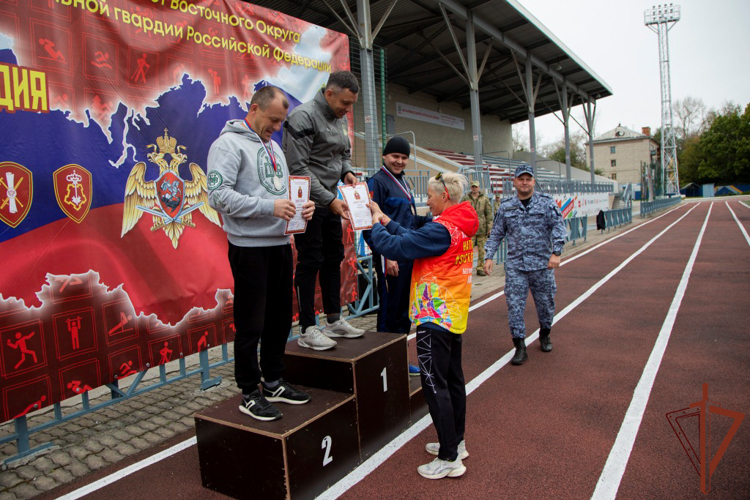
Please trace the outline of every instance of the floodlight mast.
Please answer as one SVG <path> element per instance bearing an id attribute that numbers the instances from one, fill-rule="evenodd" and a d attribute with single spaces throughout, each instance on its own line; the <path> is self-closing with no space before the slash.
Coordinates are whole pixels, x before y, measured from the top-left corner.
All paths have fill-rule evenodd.
<path id="1" fill-rule="evenodd" d="M 654 6 L 644 12 L 644 24 L 658 35 L 659 45 L 662 118 L 661 131 L 661 159 L 663 194 L 679 194 L 679 182 L 675 132 L 673 126 L 673 117 L 671 99 L 671 83 L 669 57 L 668 32 L 680 19 L 680 6 L 672 4 Z"/>

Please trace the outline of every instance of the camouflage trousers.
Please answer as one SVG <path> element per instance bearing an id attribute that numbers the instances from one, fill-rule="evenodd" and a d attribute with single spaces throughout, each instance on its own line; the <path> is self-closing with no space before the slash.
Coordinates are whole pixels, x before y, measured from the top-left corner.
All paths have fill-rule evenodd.
<path id="1" fill-rule="evenodd" d="M 506 267 L 505 295 L 508 307 L 508 318 L 510 331 L 513 338 L 525 338 L 526 332 L 524 317 L 527 297 L 530 289 L 536 307 L 540 328 L 551 328 L 554 317 L 555 305 L 554 298 L 556 291 L 554 269 L 544 269 L 532 271 L 522 271 Z"/>
<path id="2" fill-rule="evenodd" d="M 485 259 L 485 251 L 484 247 L 487 239 L 487 235 L 485 234 L 483 235 L 476 235 L 472 237 L 472 243 L 474 247 L 478 249 L 478 259 L 477 268 L 480 269 L 483 267 Z"/>

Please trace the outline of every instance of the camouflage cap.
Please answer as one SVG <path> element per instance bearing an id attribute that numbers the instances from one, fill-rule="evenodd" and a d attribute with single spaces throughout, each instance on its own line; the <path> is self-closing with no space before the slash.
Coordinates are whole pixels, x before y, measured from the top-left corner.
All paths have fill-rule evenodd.
<path id="1" fill-rule="evenodd" d="M 527 164 L 522 164 L 517 167 L 515 171 L 514 178 L 518 178 L 520 175 L 524 174 L 528 174 L 532 176 L 533 177 L 535 177 L 534 171 L 532 166 Z"/>
<path id="2" fill-rule="evenodd" d="M 471 187 L 477 186 L 475 187 L 480 187 L 480 185 L 479 181 L 473 180 L 475 181 L 472 181 L 470 185 L 471 185 Z"/>

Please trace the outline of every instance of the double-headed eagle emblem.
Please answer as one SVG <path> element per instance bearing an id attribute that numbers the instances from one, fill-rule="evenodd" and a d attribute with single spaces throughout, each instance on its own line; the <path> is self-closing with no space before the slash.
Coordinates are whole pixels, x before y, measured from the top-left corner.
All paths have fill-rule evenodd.
<path id="1" fill-rule="evenodd" d="M 179 166 L 187 161 L 187 155 L 182 152 L 186 147 L 177 145 L 177 140 L 169 135 L 165 127 L 164 136 L 156 139 L 157 145 L 147 145 L 154 150 L 146 156 L 149 161 L 160 166 L 159 176 L 156 180 L 146 181 L 145 176 L 147 166 L 145 162 L 138 162 L 131 171 L 128 178 L 125 190 L 122 237 L 137 224 L 144 212 L 152 215 L 154 224 L 150 231 L 162 229 L 171 240 L 174 248 L 177 248 L 179 239 L 185 227 L 196 227 L 192 220 L 192 211 L 199 210 L 210 221 L 217 225 L 221 226 L 217 212 L 208 205 L 206 176 L 201 167 L 192 161 L 189 166 L 192 176 L 192 180 L 183 180 L 179 175 Z M 171 155 L 168 164 L 165 155 Z"/>

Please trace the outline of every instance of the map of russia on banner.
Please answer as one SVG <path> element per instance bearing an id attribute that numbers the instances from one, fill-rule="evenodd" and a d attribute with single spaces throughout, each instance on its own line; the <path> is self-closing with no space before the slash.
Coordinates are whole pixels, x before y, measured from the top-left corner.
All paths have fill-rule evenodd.
<path id="1" fill-rule="evenodd" d="M 348 37 L 271 10 L 238 1 L 106 0 L 0 0 L 0 254 L 3 258 L 0 281 L 0 418 L 9 419 L 127 375 L 232 339 L 231 300 L 232 279 L 227 260 L 227 244 L 219 215 L 207 205 L 206 171 L 207 152 L 227 120 L 244 117 L 255 89 L 274 84 L 286 92 L 292 108 L 312 98 L 331 72 L 349 68 Z M 343 273 L 342 301 L 351 302 L 356 297 L 352 235 L 347 229 L 347 259 Z M 280 132 L 273 139 L 281 144 Z"/>

